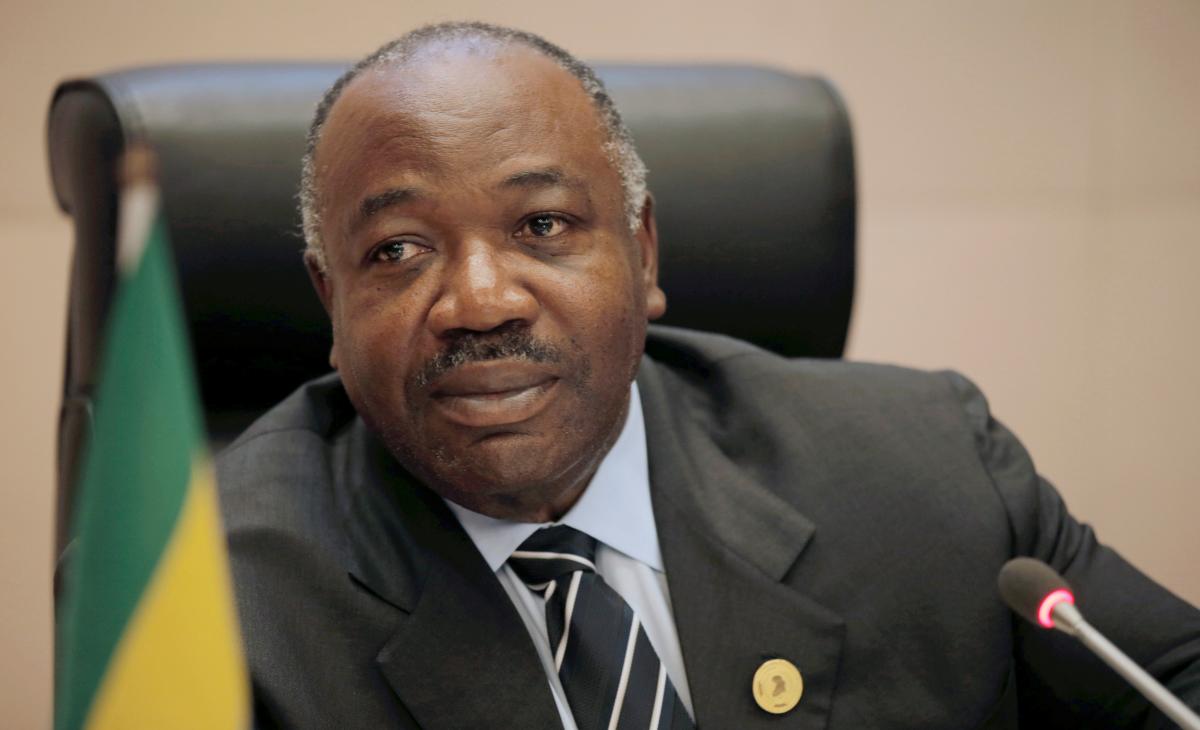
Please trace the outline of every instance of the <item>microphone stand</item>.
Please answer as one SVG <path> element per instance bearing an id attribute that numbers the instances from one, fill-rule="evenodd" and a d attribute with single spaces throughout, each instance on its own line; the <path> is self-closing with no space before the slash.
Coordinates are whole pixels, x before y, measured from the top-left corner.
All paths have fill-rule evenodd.
<path id="1" fill-rule="evenodd" d="M 1073 604 L 1065 601 L 1057 604 L 1052 610 L 1055 628 L 1076 638 L 1091 650 L 1108 665 L 1128 681 L 1154 705 L 1184 730 L 1200 730 L 1200 718 L 1180 700 L 1087 622 Z"/>

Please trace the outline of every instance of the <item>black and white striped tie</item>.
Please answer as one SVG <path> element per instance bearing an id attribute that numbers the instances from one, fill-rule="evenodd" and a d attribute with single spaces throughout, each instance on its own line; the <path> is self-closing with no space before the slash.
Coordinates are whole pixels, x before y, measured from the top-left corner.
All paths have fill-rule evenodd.
<path id="1" fill-rule="evenodd" d="M 595 572 L 595 540 L 582 532 L 563 525 L 541 529 L 524 542 L 508 561 L 519 577 L 546 601 L 546 620 L 551 651 L 573 715 L 580 730 L 682 730 L 694 727 L 633 609 Z"/>

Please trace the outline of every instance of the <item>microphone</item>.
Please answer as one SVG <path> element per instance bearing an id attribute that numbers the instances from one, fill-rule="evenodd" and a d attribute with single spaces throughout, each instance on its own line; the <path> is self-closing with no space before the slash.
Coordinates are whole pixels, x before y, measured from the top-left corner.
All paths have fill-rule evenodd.
<path id="1" fill-rule="evenodd" d="M 1032 623 L 1047 629 L 1056 629 L 1076 638 L 1119 674 L 1127 680 L 1153 704 L 1184 730 L 1200 730 L 1200 718 L 1189 708 L 1085 620 L 1076 607 L 1073 591 L 1065 579 L 1043 562 L 1027 557 L 1018 557 L 1007 562 L 1000 571 L 998 585 L 1001 596 L 1013 611 Z"/>

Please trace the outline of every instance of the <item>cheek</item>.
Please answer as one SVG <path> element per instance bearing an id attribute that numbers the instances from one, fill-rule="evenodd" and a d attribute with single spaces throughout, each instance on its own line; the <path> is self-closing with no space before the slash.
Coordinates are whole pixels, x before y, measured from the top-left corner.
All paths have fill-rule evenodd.
<path id="1" fill-rule="evenodd" d="M 589 276 L 585 287 L 576 283 L 575 290 L 576 306 L 574 326 L 588 340 L 594 364 L 607 363 L 624 374 L 627 360 L 637 360 L 640 356 L 645 333 L 645 306 L 636 281 L 629 270 L 620 266 L 610 266 Z"/>
<path id="2" fill-rule="evenodd" d="M 387 391 L 404 381 L 404 374 L 409 368 L 408 358 L 415 352 L 414 335 L 418 329 L 412 308 L 402 299 L 378 291 L 364 290 L 360 295 L 348 297 L 339 308 L 334 319 L 334 348 L 344 380 L 349 388 L 362 389 L 366 386 Z"/>

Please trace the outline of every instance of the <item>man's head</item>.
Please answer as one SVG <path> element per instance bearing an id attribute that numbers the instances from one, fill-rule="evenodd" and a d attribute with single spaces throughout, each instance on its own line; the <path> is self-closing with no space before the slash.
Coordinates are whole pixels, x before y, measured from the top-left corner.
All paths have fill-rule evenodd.
<path id="1" fill-rule="evenodd" d="M 457 24 L 421 29 L 371 55 L 331 89 L 315 120 L 306 162 L 303 198 L 310 274 L 334 325 L 332 359 L 357 410 L 407 468 L 434 490 L 470 508 L 498 516 L 547 520 L 571 505 L 620 431 L 648 320 L 662 315 L 666 300 L 657 285 L 657 243 L 650 199 L 644 193 L 644 169 L 618 116 L 592 71 L 556 47 L 528 34 L 476 24 Z"/>
<path id="2" fill-rule="evenodd" d="M 633 140 L 612 99 L 592 68 L 558 46 L 537 35 L 524 31 L 478 22 L 446 22 L 422 27 L 386 44 L 362 59 L 338 79 L 320 101 L 308 133 L 302 169 L 300 204 L 307 255 L 324 267 L 324 249 L 320 231 L 320 212 L 317 200 L 315 153 L 331 108 L 339 98 L 344 88 L 365 71 L 388 66 L 399 66 L 422 51 L 436 47 L 456 45 L 464 49 L 474 46 L 480 49 L 519 45 L 537 51 L 575 77 L 591 99 L 606 132 L 605 150 L 621 177 L 625 198 L 625 208 L 631 230 L 636 231 L 646 199 L 646 168 L 634 145 Z"/>

